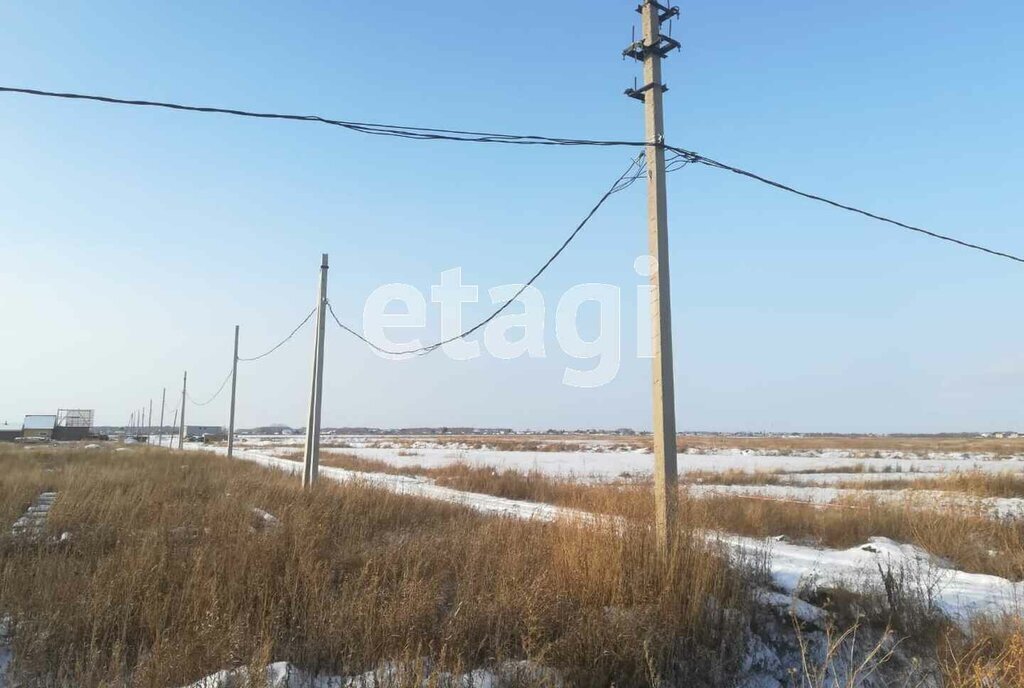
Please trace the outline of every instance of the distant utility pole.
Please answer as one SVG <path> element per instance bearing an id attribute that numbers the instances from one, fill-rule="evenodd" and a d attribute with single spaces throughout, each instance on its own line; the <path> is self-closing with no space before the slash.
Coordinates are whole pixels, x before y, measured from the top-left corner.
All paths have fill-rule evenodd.
<path id="1" fill-rule="evenodd" d="M 324 345 L 326 318 L 328 263 L 328 254 L 322 254 L 322 259 L 317 306 L 317 318 L 311 395 L 305 447 L 303 474 L 303 487 L 311 488 L 317 480 L 318 474 L 322 397 L 322 387 L 324 363 Z"/>
<path id="2" fill-rule="evenodd" d="M 177 425 L 178 409 L 175 409 L 172 421 L 171 427 L 176 427 Z M 173 448 L 173 433 L 169 437 L 169 448 Z"/>
<path id="3" fill-rule="evenodd" d="M 663 118 L 663 93 L 668 89 L 661 83 L 661 60 L 672 50 L 681 47 L 677 41 L 661 33 L 662 23 L 679 15 L 678 7 L 665 7 L 652 0 L 644 0 L 637 10 L 642 16 L 642 38 L 629 46 L 623 54 L 643 63 L 644 86 L 627 90 L 625 94 L 644 102 L 645 139 L 646 143 L 645 153 L 648 182 L 648 228 L 649 250 L 653 260 L 651 307 L 653 350 L 653 430 L 656 525 L 659 542 L 665 552 L 669 549 L 678 498 L 673 363 L 672 350 L 668 229 Z"/>
<path id="4" fill-rule="evenodd" d="M 179 443 L 179 450 L 183 449 L 183 444 L 185 436 L 185 412 L 187 392 L 187 371 L 184 372 L 181 403 L 180 410 Z"/>
<path id="5" fill-rule="evenodd" d="M 162 438 L 164 426 L 164 417 L 166 397 L 166 388 L 163 388 L 161 403 L 160 418 L 160 424 L 158 436 L 158 442 L 161 447 L 162 445 Z"/>
<path id="6" fill-rule="evenodd" d="M 231 382 L 231 397 L 229 419 L 229 433 L 227 455 L 229 459 L 233 457 L 235 430 L 236 391 L 238 355 L 239 337 L 239 327 L 237 324 L 235 328 L 234 343 L 233 364 Z"/>
<path id="7" fill-rule="evenodd" d="M 151 398 L 149 401 L 149 406 L 147 422 L 147 440 L 148 442 L 150 437 L 151 439 L 153 426 L 152 425 L 153 407 L 153 403 Z"/>

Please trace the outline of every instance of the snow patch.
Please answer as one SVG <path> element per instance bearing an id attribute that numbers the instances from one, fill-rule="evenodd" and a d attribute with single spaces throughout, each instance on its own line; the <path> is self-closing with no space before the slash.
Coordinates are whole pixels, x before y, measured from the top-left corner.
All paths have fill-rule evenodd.
<path id="1" fill-rule="evenodd" d="M 411 670 L 419 669 L 421 673 L 429 674 L 421 681 L 423 686 L 445 685 L 454 688 L 496 688 L 540 684 L 560 687 L 563 682 L 558 674 L 553 670 L 528 661 L 505 661 L 492 670 L 478 669 L 468 673 L 455 675 L 443 671 L 432 674 L 420 667 L 407 667 L 399 664 L 387 663 L 376 669 L 361 674 L 349 676 L 314 674 L 307 672 L 288 662 L 281 661 L 267 665 L 262 672 L 262 681 L 250 681 L 250 669 L 245 667 L 229 670 L 222 670 L 198 680 L 183 688 L 228 688 L 255 683 L 272 688 L 384 688 L 394 685 Z"/>

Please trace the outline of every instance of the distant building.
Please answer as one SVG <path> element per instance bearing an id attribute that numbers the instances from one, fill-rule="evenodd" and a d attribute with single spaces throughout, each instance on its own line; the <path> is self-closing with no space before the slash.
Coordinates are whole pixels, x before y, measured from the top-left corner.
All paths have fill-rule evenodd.
<path id="1" fill-rule="evenodd" d="M 57 420 L 54 432 L 54 439 L 65 441 L 74 441 L 86 439 L 92 434 L 94 411 L 90 409 L 59 409 L 57 413 Z"/>
<path id="2" fill-rule="evenodd" d="M 57 422 L 57 415 L 26 415 L 25 418 L 22 432 L 22 436 L 26 438 L 35 438 L 48 440 L 53 439 L 55 429 Z"/>
<path id="3" fill-rule="evenodd" d="M 186 435 L 192 437 L 201 437 L 204 435 L 216 435 L 225 434 L 225 429 L 221 426 L 212 426 L 188 425 L 186 428 Z"/>

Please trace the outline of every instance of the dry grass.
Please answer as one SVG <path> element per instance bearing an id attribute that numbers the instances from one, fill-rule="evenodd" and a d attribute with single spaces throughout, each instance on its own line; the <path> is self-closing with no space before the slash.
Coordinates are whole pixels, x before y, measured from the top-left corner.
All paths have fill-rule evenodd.
<path id="1" fill-rule="evenodd" d="M 786 483 L 786 473 L 781 469 L 777 470 L 747 471 L 739 469 L 729 469 L 724 471 L 702 470 L 685 472 L 679 476 L 679 482 L 686 484 L 743 485 L 777 485 Z"/>
<path id="2" fill-rule="evenodd" d="M 949 633 L 939 651 L 939 657 L 947 688 L 1024 688 L 1024 622 L 1017 618 L 982 620 L 974 623 L 970 634 Z"/>
<path id="3" fill-rule="evenodd" d="M 6 520 L 0 538 L 0 611 L 12 617 L 15 670 L 28 685 L 181 685 L 220 668 L 286 659 L 306 668 L 338 674 L 356 674 L 388 661 L 460 671 L 511 659 L 529 659 L 560 670 L 572 686 L 726 683 L 742 652 L 741 632 L 750 597 L 744 577 L 690 529 L 679 529 L 678 546 L 667 558 L 657 556 L 650 530 L 642 522 L 614 532 L 565 524 L 528 523 L 482 516 L 453 506 L 400 496 L 358 485 L 323 484 L 304 494 L 291 477 L 253 465 L 197 453 L 184 454 L 140 448 L 125 453 L 0 450 L 0 511 Z M 11 521 L 45 488 L 59 491 L 48 522 L 46 538 L 33 543 L 6 534 Z M 252 508 L 266 509 L 281 521 L 276 527 L 253 515 Z M 73 535 L 62 544 L 50 537 L 66 530 Z"/>
<path id="4" fill-rule="evenodd" d="M 830 507 L 795 502 L 727 495 L 715 495 L 681 501 L 682 518 L 696 527 L 758 537 L 784 535 L 793 540 L 836 548 L 845 548 L 864 544 L 870 536 L 881 536 L 916 545 L 966 571 L 997 575 L 1014 580 L 1024 580 L 1024 520 L 994 519 L 986 512 L 961 508 L 930 509 L 910 497 L 905 501 L 876 500 L 869 497 L 846 499 Z M 550 477 L 537 472 L 526 473 L 458 463 L 434 469 L 411 465 L 396 467 L 385 462 L 332 453 L 324 464 L 360 471 L 427 476 L 444 486 L 513 499 L 550 503 L 583 510 L 647 519 L 653 517 L 649 483 L 637 482 L 593 485 Z M 738 481 L 760 480 L 770 485 L 775 473 L 738 473 L 732 477 Z M 709 475 L 720 485 L 719 476 L 729 473 Z"/>
<path id="5" fill-rule="evenodd" d="M 924 476 L 908 479 L 871 480 L 871 481 L 846 480 L 836 483 L 834 487 L 868 490 L 886 489 L 929 490 L 956 492 L 979 497 L 993 497 L 1024 498 L 1024 476 L 1020 473 L 1000 472 L 964 471 L 948 473 L 936 476 Z"/>
<path id="6" fill-rule="evenodd" d="M 729 496 L 711 496 L 700 500 L 692 500 L 695 519 L 724 531 L 758 537 L 785 535 L 790 539 L 837 548 L 846 548 L 861 545 L 871 536 L 882 536 L 921 547 L 933 555 L 946 559 L 955 567 L 965 571 L 996 575 L 1013 580 L 1024 580 L 1024 521 L 992 519 L 988 514 L 961 509 L 925 510 L 918 501 L 885 502 L 868 499 L 846 500 L 828 509 L 814 505 L 759 499 L 747 499 Z"/>
<path id="7" fill-rule="evenodd" d="M 931 452 L 952 453 L 989 453 L 1000 456 L 1024 455 L 1024 438 L 909 436 L 904 437 L 882 436 L 831 436 L 823 435 L 810 437 L 766 437 L 690 436 L 679 438 L 677 445 L 679 449 L 710 450 L 741 449 L 776 451 L 783 453 L 817 451 L 836 449 L 867 454 L 886 451 L 898 451 L 910 454 L 926 455 Z"/>

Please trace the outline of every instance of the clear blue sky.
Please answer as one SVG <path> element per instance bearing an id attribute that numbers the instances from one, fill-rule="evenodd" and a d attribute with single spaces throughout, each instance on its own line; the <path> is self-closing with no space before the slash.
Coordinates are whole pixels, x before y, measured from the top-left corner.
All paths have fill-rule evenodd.
<path id="1" fill-rule="evenodd" d="M 0 422 L 65 406 L 96 407 L 100 423 L 118 423 L 165 386 L 173 400 L 186 367 L 197 398 L 211 394 L 229 365 L 232 326 L 242 325 L 242 355 L 265 349 L 312 307 L 320 252 L 332 254 L 331 297 L 342 317 L 357 323 L 365 297 L 382 282 L 402 281 L 428 291 L 442 270 L 457 267 L 480 288 L 524 280 L 545 259 L 626 162 L 627 150 L 518 148 L 378 139 L 312 125 L 235 119 L 1 95 L 0 100 Z M 891 431 L 978 430 L 1024 426 L 1024 268 L 806 202 L 723 172 L 693 166 L 670 177 L 669 196 L 680 429 Z M 622 95 L 639 67 L 618 57 L 630 38 L 634 2 L 464 3 L 6 3 L 0 6 L 0 84 L 421 125 L 583 137 L 640 139 L 641 106 Z M 1020 180 L 1024 5 L 1012 2 L 684 3 L 673 33 L 685 46 L 665 64 L 668 141 L 809 190 L 981 243 L 1024 253 Z M 382 361 L 336 330 L 329 330 L 325 425 L 650 426 L 649 362 L 626 356 L 614 384 L 586 391 L 561 385 L 566 358 L 454 361 L 438 356 L 404 362 Z M 634 320 L 635 258 L 646 251 L 643 188 L 616 196 L 539 284 L 549 301 L 549 327 L 558 296 L 576 282 L 620 284 L 626 324 Z M 240 372 L 240 425 L 304 422 L 312 331 L 307 330 L 279 353 Z M 189 413 L 194 422 L 225 423 L 226 402 Z M 623 350 L 633 351 L 633 327 L 626 325 Z"/>

